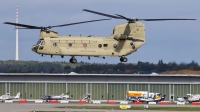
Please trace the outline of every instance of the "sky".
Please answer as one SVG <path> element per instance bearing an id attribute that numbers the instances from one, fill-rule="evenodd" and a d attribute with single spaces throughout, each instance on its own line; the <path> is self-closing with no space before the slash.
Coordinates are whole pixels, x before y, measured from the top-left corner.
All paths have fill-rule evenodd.
<path id="1" fill-rule="evenodd" d="M 19 7 L 19 23 L 37 26 L 48 26 L 64 24 L 76 22 L 108 18 L 102 16 L 82 11 L 83 9 L 87 9 L 105 13 L 114 15 L 115 14 L 119 14 L 131 18 L 149 19 L 156 18 L 158 19 L 163 18 L 189 18 L 198 19 L 195 21 L 159 21 L 155 22 L 141 21 L 146 26 L 146 43 L 134 53 L 127 56 L 128 60 L 128 63 L 137 63 L 138 61 L 156 63 L 162 59 L 164 63 L 174 62 L 181 63 L 189 63 L 194 61 L 200 64 L 200 21 L 200 0 L 126 0 L 31 0 L 2 0 L 0 6 L 0 28 L 0 52 L 0 60 L 15 60 L 15 37 L 16 35 L 14 26 L 3 24 L 5 22 L 15 22 L 16 10 L 17 3 Z M 55 31 L 61 36 L 67 35 L 80 36 L 78 35 L 86 36 L 91 35 L 99 37 L 110 37 L 112 33 L 114 26 L 128 22 L 126 20 L 112 19 L 111 20 L 105 21 L 82 24 L 64 27 L 55 28 L 51 29 Z M 40 30 L 23 30 L 25 29 L 19 31 L 19 60 L 30 61 L 28 60 L 41 61 L 69 61 L 70 57 L 66 55 L 63 59 L 59 56 L 55 56 L 51 59 L 49 55 L 43 57 L 31 51 L 31 47 L 38 41 Z M 78 62 L 82 61 L 92 63 L 106 63 L 115 64 L 120 62 L 118 57 L 112 58 L 107 56 L 105 59 L 92 57 L 89 61 L 86 57 L 77 57 Z"/>

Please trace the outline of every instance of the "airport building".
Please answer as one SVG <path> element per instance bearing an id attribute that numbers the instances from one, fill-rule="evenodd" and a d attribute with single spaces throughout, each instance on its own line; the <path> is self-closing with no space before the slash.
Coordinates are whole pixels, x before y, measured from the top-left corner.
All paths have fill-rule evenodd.
<path id="1" fill-rule="evenodd" d="M 60 95 L 61 93 L 65 93 L 70 92 L 71 100 L 79 100 L 82 95 L 89 93 L 91 94 L 91 100 L 126 100 L 126 91 L 146 91 L 150 92 L 161 93 L 162 95 L 166 94 L 165 101 L 176 101 L 176 96 L 186 96 L 186 94 L 200 94 L 200 76 L 196 75 L 172 75 L 168 74 L 164 75 L 135 74 L 57 74 L 23 73 L 0 73 L 0 95 L 7 94 L 5 93 L 10 93 L 10 95 L 15 96 L 18 92 L 22 93 L 20 99 L 40 99 L 42 95 Z"/>

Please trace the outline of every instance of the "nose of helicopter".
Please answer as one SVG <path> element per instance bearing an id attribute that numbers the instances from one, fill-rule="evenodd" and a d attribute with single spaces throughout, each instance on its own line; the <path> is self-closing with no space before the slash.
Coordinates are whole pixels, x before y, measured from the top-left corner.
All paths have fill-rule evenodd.
<path id="1" fill-rule="evenodd" d="M 38 46 L 39 45 L 33 45 L 31 49 L 33 50 L 31 51 L 37 52 Z"/>

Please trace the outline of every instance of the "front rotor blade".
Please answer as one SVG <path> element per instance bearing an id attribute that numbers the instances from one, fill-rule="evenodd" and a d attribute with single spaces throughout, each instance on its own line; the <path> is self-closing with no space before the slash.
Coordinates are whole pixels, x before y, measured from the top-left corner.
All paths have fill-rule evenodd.
<path id="1" fill-rule="evenodd" d="M 15 29 L 39 29 L 39 28 L 15 28 Z M 40 28 L 41 29 L 41 28 Z"/>
<path id="2" fill-rule="evenodd" d="M 87 21 L 79 22 L 66 24 L 53 26 L 48 26 L 52 28 L 55 27 L 60 27 L 72 25 L 86 23 L 93 22 L 107 20 L 111 20 L 109 19 L 98 19 L 100 20 L 95 20 Z"/>
<path id="3" fill-rule="evenodd" d="M 82 10 L 84 11 L 96 14 L 109 17 L 117 19 L 123 19 L 123 18 L 116 16 L 107 14 L 94 11 L 90 10 L 84 9 Z"/>
<path id="4" fill-rule="evenodd" d="M 31 29 L 41 29 L 41 27 L 29 25 L 16 23 L 8 22 L 4 22 L 4 24 L 7 24 L 17 26 L 25 27 Z"/>
<path id="5" fill-rule="evenodd" d="M 197 20 L 195 19 L 138 19 L 138 21 L 160 21 L 173 20 Z"/>

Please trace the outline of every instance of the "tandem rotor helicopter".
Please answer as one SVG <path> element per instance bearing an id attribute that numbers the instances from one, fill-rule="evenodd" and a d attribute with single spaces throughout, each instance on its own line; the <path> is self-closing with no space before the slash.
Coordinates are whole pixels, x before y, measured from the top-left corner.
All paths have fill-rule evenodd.
<path id="1" fill-rule="evenodd" d="M 85 9 L 82 10 L 84 11 L 104 16 L 116 19 L 124 19 L 128 21 L 128 22 L 123 24 L 117 25 L 114 27 L 113 34 L 109 37 L 111 38 L 93 37 L 90 36 L 86 37 L 64 36 L 58 36 L 58 33 L 49 29 L 56 27 L 60 27 L 79 24 L 93 22 L 107 20 L 111 20 L 109 19 L 103 19 L 87 21 L 80 22 L 60 25 L 44 27 L 35 26 L 23 24 L 9 22 L 5 22 L 4 24 L 15 25 L 21 27 L 17 29 L 40 29 L 40 37 L 36 45 L 32 46 L 32 51 L 42 55 L 50 55 L 51 57 L 54 55 L 58 55 L 62 58 L 65 56 L 71 56 L 69 62 L 74 63 L 78 62 L 75 56 L 87 56 L 89 60 L 91 56 L 92 57 L 100 57 L 104 58 L 109 56 L 112 57 L 119 57 L 121 62 L 127 62 L 128 60 L 126 56 L 135 52 L 146 42 L 145 35 L 145 25 L 138 21 L 156 21 L 177 20 L 197 20 L 195 19 L 136 19 L 128 18 L 124 16 L 118 14 L 114 15 L 111 15 L 94 11 Z"/>

